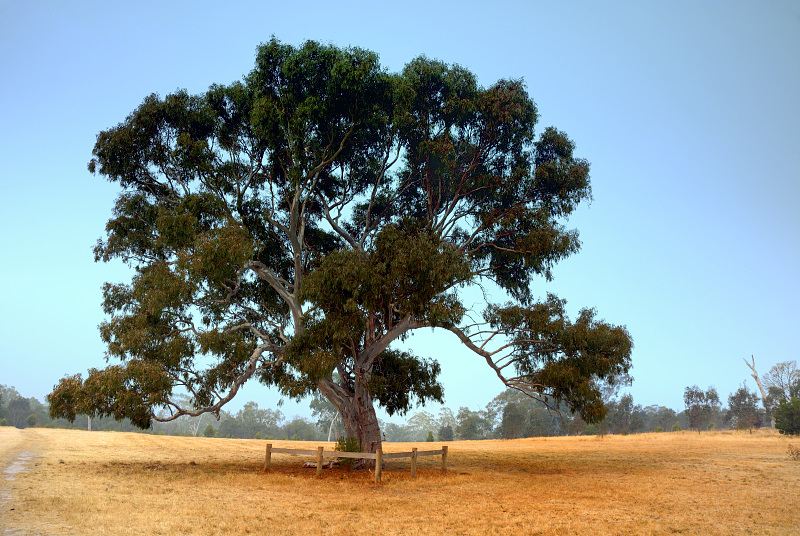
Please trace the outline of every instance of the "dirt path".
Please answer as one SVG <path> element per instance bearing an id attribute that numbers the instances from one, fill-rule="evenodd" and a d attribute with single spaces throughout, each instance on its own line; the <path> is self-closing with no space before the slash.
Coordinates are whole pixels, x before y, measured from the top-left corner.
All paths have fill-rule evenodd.
<path id="1" fill-rule="evenodd" d="M 15 500 L 14 485 L 17 477 L 20 473 L 31 469 L 36 453 L 40 451 L 42 438 L 34 432 L 29 430 L 21 430 L 14 427 L 0 427 L 0 532 L 5 536 L 17 535 L 21 536 L 26 533 L 16 527 L 11 519 L 16 509 Z"/>
<path id="2" fill-rule="evenodd" d="M 7 464 L 14 458 L 21 448 L 25 440 L 24 431 L 10 426 L 4 426 L 0 428 L 0 470 L 4 469 Z"/>

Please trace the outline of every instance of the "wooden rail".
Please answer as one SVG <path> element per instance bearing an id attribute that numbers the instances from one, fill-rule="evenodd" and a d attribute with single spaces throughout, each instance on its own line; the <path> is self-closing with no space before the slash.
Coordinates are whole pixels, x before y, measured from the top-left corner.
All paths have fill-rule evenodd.
<path id="1" fill-rule="evenodd" d="M 417 459 L 421 456 L 442 456 L 442 463 L 441 468 L 443 473 L 447 471 L 448 446 L 443 446 L 440 450 L 420 451 L 416 448 L 412 448 L 412 452 L 383 453 L 382 449 L 378 449 L 373 453 L 325 451 L 323 446 L 314 450 L 280 448 L 273 448 L 271 443 L 267 443 L 266 449 L 264 470 L 268 472 L 271 468 L 271 457 L 273 453 L 280 454 L 315 456 L 316 460 L 316 477 L 322 476 L 323 457 L 346 458 L 376 460 L 375 471 L 375 482 L 380 483 L 382 474 L 382 464 L 384 459 L 411 458 L 412 479 L 417 477 Z"/>

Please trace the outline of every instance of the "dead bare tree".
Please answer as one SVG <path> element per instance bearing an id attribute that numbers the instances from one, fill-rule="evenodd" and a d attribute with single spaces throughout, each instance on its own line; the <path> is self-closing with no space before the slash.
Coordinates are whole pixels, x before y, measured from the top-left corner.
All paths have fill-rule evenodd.
<path id="1" fill-rule="evenodd" d="M 764 383 L 769 393 L 777 389 L 781 394 L 777 398 L 785 397 L 791 399 L 793 386 L 800 380 L 800 370 L 798 370 L 796 361 L 788 361 L 775 364 L 771 368 L 763 377 Z M 773 392 L 773 400 L 777 397 Z"/>
<path id="2" fill-rule="evenodd" d="M 748 362 L 745 358 L 744 360 L 745 364 L 751 369 L 753 377 L 758 387 L 761 394 L 762 400 L 762 405 L 767 413 L 769 412 L 768 405 L 768 396 L 766 391 L 756 370 L 755 363 L 753 354 L 751 356 L 751 362 Z M 767 415 L 770 420 L 770 425 L 772 425 L 771 420 L 771 416 Z"/>

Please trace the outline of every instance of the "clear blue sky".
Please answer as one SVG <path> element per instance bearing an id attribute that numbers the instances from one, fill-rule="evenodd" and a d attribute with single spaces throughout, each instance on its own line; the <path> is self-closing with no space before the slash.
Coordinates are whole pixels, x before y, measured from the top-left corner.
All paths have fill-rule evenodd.
<path id="1" fill-rule="evenodd" d="M 386 7 L 374 2 L 76 2 L 0 0 L 0 286 L 0 382 L 41 400 L 62 376 L 105 365 L 96 325 L 102 320 L 100 284 L 125 277 L 122 267 L 93 263 L 92 246 L 103 233 L 117 190 L 85 170 L 97 133 L 120 122 L 151 92 L 165 94 L 178 88 L 200 93 L 213 83 L 231 83 L 252 69 L 255 47 L 272 36 L 295 45 L 307 39 L 372 49 L 393 72 L 420 54 L 468 67 L 485 86 L 500 78 L 524 78 L 541 114 L 541 128 L 552 124 L 568 133 L 591 164 L 594 200 L 569 222 L 581 231 L 583 252 L 557 266 L 553 283 L 537 282 L 537 291 L 552 291 L 567 299 L 572 313 L 591 305 L 609 322 L 627 325 L 635 341 L 632 395 L 636 403 L 665 405 L 681 410 L 683 387 L 715 385 L 724 400 L 750 375 L 742 360 L 753 353 L 761 373 L 777 362 L 797 359 L 800 311 L 800 2 L 641 2 L 404 2 Z M 447 407 L 482 407 L 503 388 L 478 357 L 458 349 L 454 338 L 424 334 L 411 341 L 417 352 L 440 359 Z M 274 392 L 248 386 L 232 409 L 251 399 L 270 407 L 278 398 Z"/>

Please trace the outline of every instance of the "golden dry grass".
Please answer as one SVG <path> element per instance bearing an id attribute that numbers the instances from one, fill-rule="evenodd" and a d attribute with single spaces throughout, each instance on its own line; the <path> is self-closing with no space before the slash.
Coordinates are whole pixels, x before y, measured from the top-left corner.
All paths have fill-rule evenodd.
<path id="1" fill-rule="evenodd" d="M 274 473 L 262 474 L 265 441 L 167 437 L 137 434 L 36 429 L 19 430 L 0 427 L 0 470 L 23 451 L 33 453 L 28 469 L 8 479 L 0 472 L 0 525 L 14 534 L 138 535 L 349 534 L 447 535 L 468 534 L 590 534 L 594 535 L 647 534 L 800 534 L 800 464 L 786 454 L 792 441 L 772 431 L 747 432 L 670 433 L 623 436 L 554 438 L 450 443 L 449 474 L 440 474 L 438 457 L 420 458 L 419 478 L 411 481 L 408 460 L 389 460 L 381 485 L 374 485 L 372 473 L 330 469 L 317 481 L 313 469 L 301 469 L 301 458 L 273 455 Z M 430 448 L 431 444 L 385 444 L 386 452 Z M 275 447 L 313 448 L 322 443 L 274 442 Z"/>

